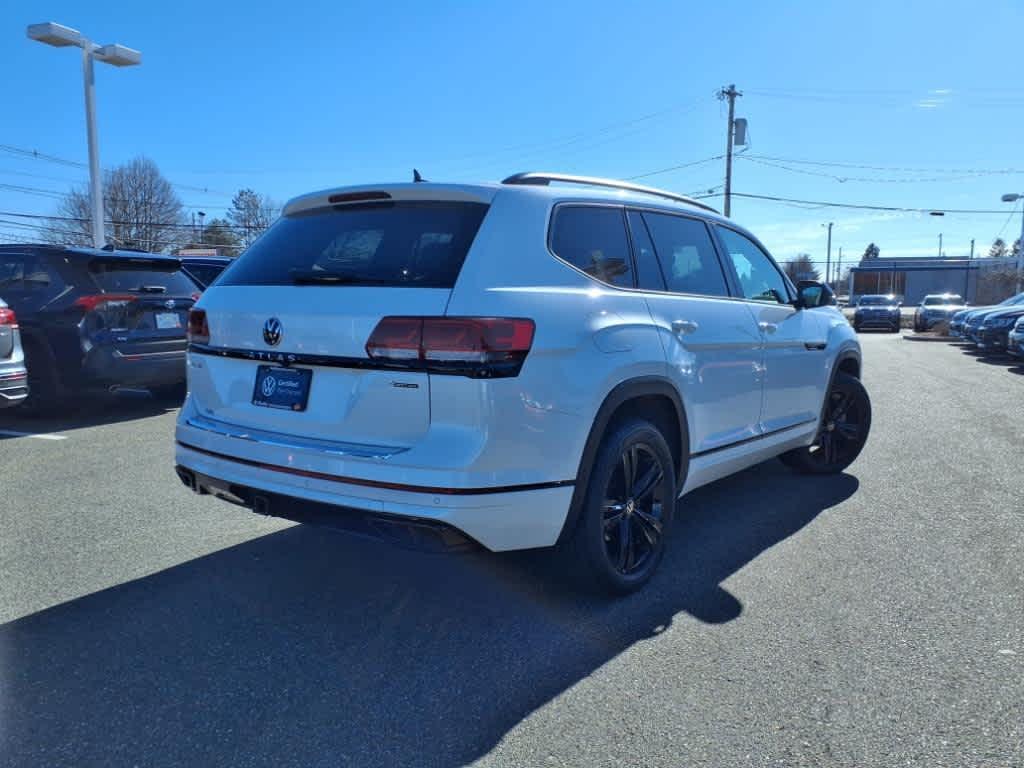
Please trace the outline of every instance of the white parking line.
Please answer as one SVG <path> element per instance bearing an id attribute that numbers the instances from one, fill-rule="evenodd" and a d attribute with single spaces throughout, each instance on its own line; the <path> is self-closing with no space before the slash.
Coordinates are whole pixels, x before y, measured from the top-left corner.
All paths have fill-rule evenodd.
<path id="1" fill-rule="evenodd" d="M 0 430 L 0 435 L 15 437 L 23 437 L 34 438 L 44 440 L 49 440 L 58 441 L 67 439 L 66 436 L 49 434 L 32 433 L 4 430 Z"/>

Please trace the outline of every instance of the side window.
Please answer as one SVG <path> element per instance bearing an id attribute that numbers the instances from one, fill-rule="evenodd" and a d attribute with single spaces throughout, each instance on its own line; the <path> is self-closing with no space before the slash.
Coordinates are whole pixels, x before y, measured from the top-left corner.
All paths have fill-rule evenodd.
<path id="1" fill-rule="evenodd" d="M 717 230 L 724 243 L 738 276 L 744 298 L 752 300 L 773 303 L 788 303 L 789 295 L 785 280 L 769 256 L 750 239 L 730 229 L 718 225 Z"/>
<path id="2" fill-rule="evenodd" d="M 673 292 L 714 296 L 729 296 L 726 280 L 706 225 L 700 220 L 675 215 L 645 212 L 643 218 L 647 225 L 655 247 L 668 290 Z"/>
<path id="3" fill-rule="evenodd" d="M 556 209 L 551 240 L 551 250 L 560 258 L 602 282 L 622 287 L 634 287 L 630 250 L 622 208 L 615 207 L 564 205 Z"/>
<path id="4" fill-rule="evenodd" d="M 628 211 L 627 216 L 634 247 L 634 254 L 636 262 L 638 287 L 645 290 L 666 291 L 666 286 L 649 233 L 641 215 L 638 211 Z"/>

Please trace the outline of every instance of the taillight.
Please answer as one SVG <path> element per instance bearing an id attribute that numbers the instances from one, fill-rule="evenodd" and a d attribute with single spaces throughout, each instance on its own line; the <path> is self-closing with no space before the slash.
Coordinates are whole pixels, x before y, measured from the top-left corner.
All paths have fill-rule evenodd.
<path id="1" fill-rule="evenodd" d="M 201 309 L 190 309 L 188 317 L 188 324 L 187 335 L 189 343 L 208 344 L 210 339 L 210 333 L 205 310 Z"/>
<path id="2" fill-rule="evenodd" d="M 17 320 L 14 311 L 8 308 L 0 308 L 0 326 L 6 326 L 17 327 Z"/>
<path id="3" fill-rule="evenodd" d="M 462 374 L 477 377 L 496 377 L 517 375 L 532 345 L 535 326 L 533 320 L 516 318 L 419 317 L 391 316 L 382 318 L 367 341 L 365 349 L 371 359 L 390 362 L 396 367 L 406 367 L 440 373 Z"/>
<path id="4" fill-rule="evenodd" d="M 107 304 L 116 305 L 122 305 L 136 300 L 137 296 L 132 294 L 99 294 L 97 295 L 88 295 L 82 296 L 75 300 L 74 305 L 83 309 L 87 312 L 91 312 L 102 306 Z"/>

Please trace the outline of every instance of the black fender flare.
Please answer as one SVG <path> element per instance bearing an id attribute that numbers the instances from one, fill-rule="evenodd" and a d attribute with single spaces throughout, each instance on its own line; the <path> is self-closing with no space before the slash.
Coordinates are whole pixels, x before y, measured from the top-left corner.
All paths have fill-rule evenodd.
<path id="1" fill-rule="evenodd" d="M 626 380 L 615 386 L 604 399 L 595 416 L 581 456 L 571 503 L 557 543 L 562 544 L 570 537 L 578 522 L 596 454 L 608 426 L 614 414 L 619 407 L 631 400 L 647 396 L 664 396 L 673 404 L 678 420 L 680 439 L 680 452 L 676 462 L 677 488 L 682 487 L 688 469 L 689 459 L 689 443 L 688 422 L 684 405 L 678 390 L 667 378 L 656 376 L 644 376 Z"/>

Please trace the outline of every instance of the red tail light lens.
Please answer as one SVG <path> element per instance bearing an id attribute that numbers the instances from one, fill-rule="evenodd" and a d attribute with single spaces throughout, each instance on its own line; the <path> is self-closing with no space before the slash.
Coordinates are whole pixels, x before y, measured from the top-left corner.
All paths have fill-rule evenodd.
<path id="1" fill-rule="evenodd" d="M 482 377 L 517 375 L 532 345 L 535 328 L 533 320 L 517 318 L 415 317 L 385 317 L 378 324 L 366 344 L 366 352 L 371 359 L 393 361 L 397 364 L 440 373 L 460 374 Z"/>
<path id="2" fill-rule="evenodd" d="M 0 308 L 0 326 L 10 326 L 17 327 L 17 320 L 14 311 L 8 308 Z"/>
<path id="3" fill-rule="evenodd" d="M 82 296 L 75 300 L 74 305 L 83 309 L 87 312 L 93 311 L 105 304 L 112 304 L 116 303 L 123 304 L 136 300 L 137 296 L 133 294 L 99 294 L 97 295 L 88 295 Z"/>
<path id="4" fill-rule="evenodd" d="M 189 343 L 208 344 L 210 339 L 210 333 L 205 310 L 201 309 L 190 309 L 188 317 L 188 324 L 187 335 Z"/>
<path id="5" fill-rule="evenodd" d="M 416 360 L 421 358 L 420 354 L 423 332 L 423 318 L 415 317 L 384 317 L 375 328 L 365 346 L 368 356 L 375 359 Z"/>

